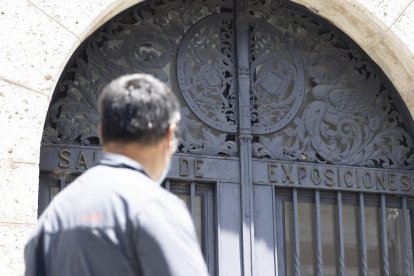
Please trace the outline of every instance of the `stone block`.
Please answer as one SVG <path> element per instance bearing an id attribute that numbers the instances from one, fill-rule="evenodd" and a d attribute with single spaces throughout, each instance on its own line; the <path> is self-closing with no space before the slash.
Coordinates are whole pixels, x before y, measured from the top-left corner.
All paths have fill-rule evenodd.
<path id="1" fill-rule="evenodd" d="M 31 3 L 35 5 L 43 11 L 54 19 L 59 22 L 77 36 L 81 36 L 95 18 L 111 4 L 118 1 L 112 0 L 97 0 L 91 1 L 77 0 L 73 0 L 66 2 L 63 6 L 61 0 L 30 0 Z"/>
<path id="2" fill-rule="evenodd" d="M 388 28 L 393 24 L 409 4 L 413 1 L 411 0 L 360 0 L 354 0 L 368 9 L 371 14 L 376 16 L 377 18 L 381 20 L 384 25 Z"/>
<path id="3" fill-rule="evenodd" d="M 414 118 L 414 79 L 413 81 L 413 86 L 412 84 L 411 89 L 407 90 L 407 94 L 405 98 L 404 97 L 404 101 L 407 107 L 410 112 L 412 118 Z"/>
<path id="4" fill-rule="evenodd" d="M 48 98 L 42 94 L 25 88 L 21 86 L 4 81 L 0 79 L 0 119 L 2 131 L 0 133 L 0 159 L 10 159 L 16 162 L 24 162 L 38 164 L 41 139 L 43 129 L 44 121 L 47 111 L 49 103 Z"/>
<path id="5" fill-rule="evenodd" d="M 407 94 L 410 88 L 413 84 L 412 69 L 412 63 L 408 63 L 406 59 L 407 57 L 402 50 L 398 51 L 397 49 L 400 48 L 398 38 L 389 35 L 382 38 L 369 48 L 367 50 L 371 57 L 387 75 L 404 100 L 406 100 Z"/>
<path id="6" fill-rule="evenodd" d="M 411 62 L 406 62 L 412 64 L 414 60 L 414 5 L 413 1 L 411 4 L 405 11 L 391 27 L 390 31 L 394 33 L 402 42 L 401 44 L 407 48 L 409 56 L 412 58 Z M 414 78 L 414 71 L 413 76 Z"/>
<path id="7" fill-rule="evenodd" d="M 24 246 L 34 226 L 29 224 L 9 224 L 0 222 L 0 275 L 5 275 L 12 276 L 23 275 L 24 269 Z"/>
<path id="8" fill-rule="evenodd" d="M 349 1 L 335 1 L 328 9 L 321 10 L 320 15 L 332 22 L 340 29 L 344 32 L 362 48 L 365 49 L 374 44 L 383 36 L 387 29 L 379 20 L 372 15 L 370 15 L 367 9 L 357 3 Z"/>
<path id="9" fill-rule="evenodd" d="M 59 77 L 61 69 L 65 64 L 72 51 L 73 45 L 77 44 L 77 37 L 55 21 L 27 1 L 21 0 L 15 0 L 13 1 L 0 1 L 0 36 L 5 43 L 0 43 L 0 76 L 19 83 L 25 86 L 43 93 L 50 96 L 54 85 Z"/>
<path id="10" fill-rule="evenodd" d="M 39 169 L 38 165 L 18 163 L 8 160 L 1 160 L 0 165 L 0 189 L 1 193 L 0 208 L 0 222 L 23 223 L 33 223 L 37 220 Z M 0 274 L 1 275 L 8 275 L 6 274 Z"/>

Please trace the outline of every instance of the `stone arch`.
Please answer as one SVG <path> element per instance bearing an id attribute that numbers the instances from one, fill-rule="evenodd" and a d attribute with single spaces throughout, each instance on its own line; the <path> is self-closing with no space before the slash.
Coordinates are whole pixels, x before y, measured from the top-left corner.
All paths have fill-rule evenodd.
<path id="1" fill-rule="evenodd" d="M 63 7 L 59 9 L 60 3 L 49 6 L 42 6 L 41 1 L 32 0 L 9 4 L 2 4 L 0 7 L 5 14 L 0 14 L 4 32 L 13 31 L 17 34 L 8 40 L 1 58 L 0 81 L 1 92 L 5 92 L 4 108 L 0 117 L 4 129 L 14 129 L 33 130 L 30 134 L 11 131 L 1 132 L 0 137 L 4 142 L 0 148 L 4 154 L 0 162 L 1 169 L 5 174 L 0 183 L 7 198 L 1 204 L 0 225 L 8 226 L 11 222 L 24 225 L 20 230 L 28 232 L 36 220 L 39 152 L 42 129 L 52 94 L 64 67 L 78 46 L 98 28 L 115 15 L 143 0 L 133 0 L 123 1 L 117 0 L 95 1 L 67 1 Z M 412 114 L 414 113 L 414 52 L 409 47 L 401 32 L 396 32 L 397 28 L 391 28 L 396 20 L 391 23 L 373 14 L 372 9 L 362 1 L 350 0 L 346 1 L 338 0 L 293 0 L 297 3 L 304 5 L 320 16 L 328 20 L 354 40 L 382 69 L 397 89 Z M 11 275 L 18 274 L 22 268 L 21 259 L 21 246 L 17 250 L 14 245 L 6 248 L 10 254 L 6 258 L 9 265 L 1 266 L 0 274 Z M 83 23 L 79 24 L 75 21 L 65 20 L 66 12 L 79 13 L 74 18 L 81 18 Z M 22 119 L 10 119 L 8 114 L 14 114 L 27 108 L 29 113 L 23 115 Z M 25 239 L 23 234 L 15 240 L 22 245 Z M 407 14 L 406 21 L 414 22 L 414 15 Z M 399 9 L 395 14 L 395 19 L 403 14 L 404 9 Z M 83 10 L 95 11 L 90 13 L 77 12 Z M 23 18 L 35 18 L 35 24 L 31 21 Z M 387 11 L 384 7 L 378 11 Z M 364 18 L 363 23 L 357 18 Z M 21 43 L 23 36 L 26 43 Z M 11 227 L 10 237 L 14 231 Z M 407 7 L 411 1 L 406 1 Z M 371 35 L 365 37 L 366 32 Z M 59 40 L 55 44 L 52 40 Z M 411 3 L 410 10 L 414 7 Z"/>

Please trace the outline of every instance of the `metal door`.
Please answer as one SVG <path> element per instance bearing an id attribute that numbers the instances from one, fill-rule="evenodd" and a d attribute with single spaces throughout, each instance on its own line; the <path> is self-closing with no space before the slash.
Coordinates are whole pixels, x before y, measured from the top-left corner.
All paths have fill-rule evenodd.
<path id="1" fill-rule="evenodd" d="M 174 157 L 166 186 L 187 199 L 194 218 L 197 195 L 206 199 L 199 227 L 204 231 L 202 243 L 211 274 L 232 275 L 272 275 L 290 273 L 288 262 L 294 262 L 292 274 L 301 275 L 298 198 L 309 189 L 315 193 L 311 200 L 316 211 L 315 226 L 320 224 L 320 207 L 325 201 L 324 191 L 335 192 L 338 217 L 342 217 L 342 193 L 358 194 L 360 210 L 364 210 L 365 196 L 379 194 L 381 204 L 392 195 L 403 196 L 402 211 L 406 218 L 408 196 L 414 193 L 412 129 L 412 122 L 403 103 L 386 78 L 357 45 L 334 27 L 303 8 L 287 1 L 228 0 L 206 1 L 163 1 L 144 1 L 112 19 L 85 41 L 73 56 L 64 71 L 54 94 L 45 125 L 41 152 L 39 206 L 40 213 L 55 193 L 99 159 L 101 153 L 96 128 L 98 122 L 97 99 L 103 86 L 112 79 L 123 74 L 137 72 L 150 73 L 168 84 L 180 99 L 182 119 L 180 126 L 183 139 Z M 285 202 L 292 202 L 293 256 L 291 260 L 286 250 L 286 214 Z M 345 267 L 343 239 L 339 237 L 338 274 L 344 275 Z M 322 256 L 319 226 L 316 228 L 315 255 Z M 311 274 L 323 275 L 323 264 L 318 259 Z M 411 257 L 410 245 L 403 254 Z M 362 262 L 361 271 L 365 273 L 367 264 Z M 343 228 L 340 218 L 337 227 Z M 411 269 L 407 260 L 406 272 Z M 363 246 L 361 256 L 366 256 Z M 405 218 L 404 225 L 411 223 Z"/>

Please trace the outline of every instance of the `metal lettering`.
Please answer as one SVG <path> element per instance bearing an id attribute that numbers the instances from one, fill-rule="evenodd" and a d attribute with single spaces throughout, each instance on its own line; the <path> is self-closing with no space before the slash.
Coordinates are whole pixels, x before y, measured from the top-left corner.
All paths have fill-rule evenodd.
<path id="1" fill-rule="evenodd" d="M 347 187 L 351 188 L 353 187 L 353 183 L 352 180 L 353 176 L 352 171 L 348 170 L 345 170 L 343 175 L 344 183 Z M 347 181 L 347 179 L 348 181 L 350 176 L 351 178 L 351 182 Z M 348 178 L 346 177 L 349 176 Z"/>
<path id="2" fill-rule="evenodd" d="M 311 174 L 311 178 L 313 182 L 315 185 L 319 185 L 321 181 L 321 175 L 319 170 L 317 169 L 319 168 L 312 168 Z M 315 172 L 317 172 L 317 179 L 315 179 Z"/>
<path id="3" fill-rule="evenodd" d="M 325 182 L 326 186 L 333 187 L 335 183 L 334 178 L 334 171 L 331 169 L 326 169 L 325 172 Z"/>
<path id="4" fill-rule="evenodd" d="M 386 184 L 385 173 L 381 172 L 375 172 L 376 178 L 376 190 L 377 190 L 381 189 L 379 187 L 380 185 L 383 191 L 386 191 Z"/>
<path id="5" fill-rule="evenodd" d="M 273 170 L 274 167 L 276 170 L 277 166 L 276 164 L 268 163 L 268 174 L 269 182 L 275 182 L 276 184 L 277 180 L 274 180 L 273 177 L 275 172 Z"/>
<path id="6" fill-rule="evenodd" d="M 410 191 L 410 176 L 408 175 L 403 174 L 402 176 L 401 174 L 401 180 L 400 178 L 401 182 L 402 186 L 401 185 L 401 190 L 406 192 Z"/>
<path id="7" fill-rule="evenodd" d="M 360 189 L 360 182 L 361 172 L 357 170 L 356 171 L 356 178 L 355 176 L 356 180 L 356 183 L 357 189 Z"/>
<path id="8" fill-rule="evenodd" d="M 396 174 L 392 172 L 390 172 L 389 175 L 389 190 L 392 191 L 396 191 L 398 190 L 396 186 L 395 177 L 396 179 Z"/>
<path id="9" fill-rule="evenodd" d="M 201 172 L 201 165 L 205 163 L 204 162 L 203 160 L 195 159 L 194 162 L 194 176 L 200 178 L 204 177 L 203 176 Z"/>
<path id="10" fill-rule="evenodd" d="M 282 165 L 283 170 L 285 174 L 285 176 L 283 182 L 284 183 L 286 183 L 293 184 L 294 182 L 291 175 L 292 169 L 292 165 L 287 165 L 287 166 L 283 164 Z"/>
<path id="11" fill-rule="evenodd" d="M 71 158 L 71 154 L 70 150 L 66 149 L 64 149 L 59 152 L 59 156 L 61 160 L 60 159 L 59 166 L 61 168 L 70 168 L 72 164 Z"/>
<path id="12" fill-rule="evenodd" d="M 299 184 L 302 184 L 302 180 L 306 177 L 306 167 L 300 166 L 298 166 L 298 176 Z"/>
<path id="13" fill-rule="evenodd" d="M 80 151 L 79 156 L 76 167 L 76 169 L 80 169 L 82 166 L 84 169 L 88 169 L 88 164 L 85 158 L 83 151 Z"/>
<path id="14" fill-rule="evenodd" d="M 365 188 L 370 189 L 373 187 L 372 176 L 370 172 L 364 172 L 363 181 L 363 185 L 364 183 Z M 369 179 L 369 180 L 366 179 L 370 178 Z M 368 178 L 366 177 L 369 176 Z"/>
<path id="15" fill-rule="evenodd" d="M 180 159 L 180 176 L 184 176 L 184 177 L 189 175 L 190 171 L 190 167 L 189 162 L 187 159 L 181 158 Z"/>

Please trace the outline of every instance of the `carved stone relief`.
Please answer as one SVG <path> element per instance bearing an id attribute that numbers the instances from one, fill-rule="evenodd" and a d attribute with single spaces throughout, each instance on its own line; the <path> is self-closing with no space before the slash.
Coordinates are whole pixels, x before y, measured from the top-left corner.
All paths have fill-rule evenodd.
<path id="1" fill-rule="evenodd" d="M 294 46 L 304 65 L 305 75 L 305 100 L 295 118 L 286 127 L 275 133 L 258 137 L 253 145 L 253 155 L 258 158 L 272 158 L 272 159 L 374 167 L 409 169 L 414 167 L 412 139 L 405 126 L 403 116 L 398 109 L 390 90 L 384 82 L 380 73 L 354 44 L 341 38 L 337 32 L 329 30 L 321 22 L 297 8 L 286 5 L 281 1 L 250 1 L 249 14 L 258 18 L 265 19 L 283 34 Z"/>
<path id="2" fill-rule="evenodd" d="M 340 33 L 307 12 L 285 1 L 249 0 L 246 12 L 248 27 L 250 74 L 250 114 L 253 139 L 253 156 L 259 158 L 389 168 L 412 169 L 414 148 L 397 99 L 392 98 L 395 93 L 378 70 L 357 47 Z M 233 1 L 173 1 L 146 1 L 112 20 L 90 38 L 65 72 L 54 95 L 45 126 L 43 142 L 56 144 L 99 145 L 96 127 L 98 122 L 97 101 L 102 87 L 112 79 L 126 73 L 143 72 L 151 74 L 168 84 L 181 100 L 183 142 L 179 147 L 179 152 L 206 155 L 237 156 L 239 123 L 236 46 Z"/>
<path id="3" fill-rule="evenodd" d="M 97 105 L 100 91 L 109 81 L 123 74 L 145 72 L 153 75 L 169 85 L 181 100 L 182 98 L 176 83 L 175 68 L 177 51 L 185 33 L 201 19 L 222 12 L 231 12 L 233 5 L 233 1 L 204 1 L 200 0 L 186 1 L 150 1 L 132 8 L 126 13 L 113 19 L 87 41 L 83 52 L 79 53 L 60 81 L 51 104 L 46 121 L 43 138 L 44 143 L 82 145 L 99 145 L 99 140 L 96 128 L 99 120 Z M 183 131 L 186 139 L 179 148 L 184 152 L 215 155 L 220 154 L 233 156 L 237 154 L 237 147 L 234 140 L 220 133 L 201 123 L 194 113 L 187 112 L 186 105 L 183 101 Z M 198 50 L 202 49 L 201 56 L 206 54 L 217 62 L 231 49 L 214 49 L 214 44 L 231 34 L 224 34 L 217 40 L 213 31 L 205 34 L 198 34 L 198 41 L 193 41 L 192 47 L 198 43 Z M 217 81 L 214 68 L 207 64 L 200 68 L 203 74 L 208 76 L 205 80 L 204 84 L 211 89 Z M 207 53 L 204 38 L 211 42 L 211 53 Z M 234 100 L 234 90 L 228 96 L 229 103 Z M 227 70 L 234 70 L 234 66 L 228 63 Z M 235 113 L 234 104 L 228 109 Z M 237 116 L 232 113 L 232 120 L 235 121 Z M 227 76 L 230 81 L 234 76 L 234 72 L 231 77 Z M 191 126 L 185 122 L 195 122 Z M 229 53 L 228 61 L 232 58 Z"/>

